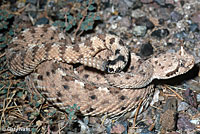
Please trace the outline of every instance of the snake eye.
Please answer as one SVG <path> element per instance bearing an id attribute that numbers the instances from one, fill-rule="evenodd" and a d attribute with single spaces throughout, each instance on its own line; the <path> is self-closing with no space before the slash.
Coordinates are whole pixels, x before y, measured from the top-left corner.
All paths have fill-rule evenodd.
<path id="1" fill-rule="evenodd" d="M 183 61 L 181 61 L 180 64 L 181 67 L 184 67 L 185 65 Z"/>
<path id="2" fill-rule="evenodd" d="M 183 67 L 184 67 L 183 63 L 181 63 L 180 66 Z"/>

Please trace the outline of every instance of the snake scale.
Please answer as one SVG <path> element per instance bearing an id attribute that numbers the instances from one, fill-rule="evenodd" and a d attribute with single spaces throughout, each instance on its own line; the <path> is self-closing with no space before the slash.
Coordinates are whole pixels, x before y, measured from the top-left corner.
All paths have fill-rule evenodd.
<path id="1" fill-rule="evenodd" d="M 186 52 L 183 47 L 175 53 L 167 52 L 144 60 L 129 51 L 128 47 L 123 42 L 120 38 L 114 35 L 106 34 L 102 34 L 89 38 L 83 43 L 72 45 L 68 45 L 65 34 L 60 31 L 55 27 L 48 25 L 43 26 L 36 26 L 25 30 L 15 37 L 11 42 L 6 52 L 7 62 L 10 71 L 17 76 L 26 76 L 26 82 L 30 90 L 38 92 L 54 105 L 61 109 L 65 109 L 70 105 L 77 104 L 80 108 L 80 112 L 85 115 L 89 115 L 93 116 L 98 115 L 102 115 L 115 116 L 135 109 L 141 99 L 145 98 L 141 106 L 146 106 L 149 102 L 154 90 L 154 84 L 151 83 L 153 79 L 168 79 L 187 72 L 189 70 L 194 66 L 194 57 Z"/>

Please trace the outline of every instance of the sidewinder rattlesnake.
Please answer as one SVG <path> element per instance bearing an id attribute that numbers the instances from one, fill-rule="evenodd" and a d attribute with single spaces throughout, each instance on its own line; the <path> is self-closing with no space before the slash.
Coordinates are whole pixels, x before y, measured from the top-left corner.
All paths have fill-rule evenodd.
<path id="1" fill-rule="evenodd" d="M 144 60 L 132 53 L 130 53 L 127 47 L 119 37 L 107 34 L 103 35 L 98 35 L 86 40 L 86 42 L 75 45 L 67 45 L 66 36 L 55 27 L 47 25 L 48 26 L 38 26 L 26 30 L 13 39 L 6 52 L 8 67 L 12 73 L 18 76 L 26 76 L 26 82 L 30 90 L 41 93 L 47 100 L 61 109 L 65 109 L 70 105 L 77 104 L 80 108 L 80 112 L 85 115 L 102 115 L 115 116 L 135 109 L 141 99 L 144 99 L 142 106 L 148 103 L 154 91 L 154 84 L 150 84 L 153 79 L 168 79 L 187 72 L 189 70 L 194 66 L 194 57 L 186 52 L 182 47 L 178 52 L 161 54 L 148 59 Z M 81 63 L 82 65 L 75 66 L 76 63 Z"/>

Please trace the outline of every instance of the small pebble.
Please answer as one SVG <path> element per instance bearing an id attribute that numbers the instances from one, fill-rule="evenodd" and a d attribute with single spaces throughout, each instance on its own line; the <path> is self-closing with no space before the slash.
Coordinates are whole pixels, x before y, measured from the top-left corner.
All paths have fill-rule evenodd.
<path id="1" fill-rule="evenodd" d="M 172 38 L 168 40 L 167 45 L 168 46 L 170 47 L 175 46 L 175 45 Z"/>
<path id="2" fill-rule="evenodd" d="M 88 125 L 89 121 L 89 117 L 87 115 L 83 120 L 84 124 Z"/>
<path id="3" fill-rule="evenodd" d="M 153 53 L 153 48 L 151 44 L 149 43 L 145 43 L 147 44 L 142 44 L 142 45 L 140 49 L 140 55 L 145 57 L 148 56 L 152 55 Z"/>
<path id="4" fill-rule="evenodd" d="M 188 90 L 185 90 L 183 95 L 184 99 L 190 106 L 197 107 L 197 101 L 195 92 L 191 90 L 187 89 Z"/>
<path id="5" fill-rule="evenodd" d="M 46 18 L 45 17 L 38 19 L 35 24 L 36 25 L 48 24 L 49 22 L 50 21 Z"/>
<path id="6" fill-rule="evenodd" d="M 198 94 L 197 95 L 197 101 L 199 104 L 200 100 L 200 93 Z"/>
<path id="7" fill-rule="evenodd" d="M 35 5 L 31 4 L 26 8 L 25 7 L 25 11 L 32 12 L 36 12 L 37 11 L 37 7 Z"/>
<path id="8" fill-rule="evenodd" d="M 176 111 L 177 107 L 177 100 L 173 98 L 168 98 L 165 105 L 164 104 L 163 110 L 165 111 L 169 109 L 175 111 Z"/>
<path id="9" fill-rule="evenodd" d="M 165 4 L 165 0 L 154 0 L 155 2 L 162 6 L 166 5 Z"/>
<path id="10" fill-rule="evenodd" d="M 161 115 L 160 119 L 160 123 L 163 129 L 164 128 L 166 130 L 173 130 L 175 128 L 176 122 L 176 112 L 172 110 L 169 109 L 167 110 L 163 113 Z"/>
<path id="11" fill-rule="evenodd" d="M 191 24 L 189 26 L 189 30 L 192 32 L 198 32 L 199 31 L 198 24 L 196 23 Z"/>
<path id="12" fill-rule="evenodd" d="M 191 20 L 199 25 L 200 28 L 200 11 L 195 12 L 197 13 L 192 14 Z"/>
<path id="13" fill-rule="evenodd" d="M 163 25 L 165 21 L 165 20 L 161 18 L 161 19 L 158 20 L 160 25 Z"/>
<path id="14" fill-rule="evenodd" d="M 182 31 L 177 33 L 173 36 L 176 38 L 183 39 L 189 36 L 188 35 L 185 31 L 184 31 Z"/>
<path id="15" fill-rule="evenodd" d="M 170 13 L 172 12 L 170 8 L 166 8 L 160 7 L 162 8 L 158 8 L 156 11 L 159 19 L 160 18 L 161 18 L 165 20 L 166 21 L 170 19 Z"/>
<path id="16" fill-rule="evenodd" d="M 26 0 L 26 3 L 30 3 L 36 5 L 37 1 L 38 0 Z"/>
<path id="17" fill-rule="evenodd" d="M 117 8 L 121 16 L 125 16 L 128 12 L 128 8 L 126 7 L 128 7 L 132 4 L 129 3 L 133 3 L 128 0 L 118 0 L 114 2 L 117 2 L 113 4 L 118 4 L 119 5 L 118 8 Z"/>
<path id="18" fill-rule="evenodd" d="M 136 0 L 118 0 L 121 2 L 127 3 L 125 4 L 129 7 L 131 7 L 133 3 L 133 1 L 138 1 Z"/>
<path id="19" fill-rule="evenodd" d="M 142 7 L 143 4 L 142 3 L 140 0 L 134 0 L 132 6 L 132 8 L 133 10 L 138 8 Z"/>
<path id="20" fill-rule="evenodd" d="M 34 12 L 29 12 L 29 15 L 33 18 L 35 19 L 37 16 L 37 12 L 33 11 Z"/>
<path id="21" fill-rule="evenodd" d="M 26 5 L 25 4 L 24 2 L 17 2 L 17 8 L 22 8 Z"/>
<path id="22" fill-rule="evenodd" d="M 167 27 L 171 29 L 175 29 L 177 27 L 177 23 L 173 22 L 168 24 L 167 23 Z"/>
<path id="23" fill-rule="evenodd" d="M 116 29 L 118 27 L 117 24 L 118 23 L 113 23 L 111 26 L 112 29 Z"/>
<path id="24" fill-rule="evenodd" d="M 182 111 L 186 111 L 189 107 L 189 105 L 185 102 L 181 102 L 178 106 L 177 112 L 178 110 L 178 112 Z"/>
<path id="25" fill-rule="evenodd" d="M 119 22 L 120 26 L 123 27 L 127 27 L 127 28 L 131 27 L 131 22 L 130 17 L 126 16 L 127 17 L 123 17 Z"/>
<path id="26" fill-rule="evenodd" d="M 145 26 L 148 28 L 146 29 L 153 29 L 154 27 L 154 25 L 148 18 L 144 17 L 139 17 L 141 18 L 137 18 L 135 22 L 136 25 Z"/>
<path id="27" fill-rule="evenodd" d="M 49 8 L 51 8 L 56 5 L 55 2 L 56 1 L 48 1 L 47 5 L 48 5 Z"/>
<path id="28" fill-rule="evenodd" d="M 112 125 L 111 133 L 115 133 L 119 134 L 123 133 L 126 129 L 122 124 L 117 124 L 113 126 Z"/>
<path id="29" fill-rule="evenodd" d="M 147 31 L 147 30 L 146 26 L 135 26 L 133 29 L 133 34 L 138 37 L 142 37 L 145 36 L 145 35 Z"/>
<path id="30" fill-rule="evenodd" d="M 200 123 L 200 120 L 198 119 L 194 119 L 189 121 L 192 122 L 190 123 L 197 125 Z"/>
<path id="31" fill-rule="evenodd" d="M 154 1 L 152 0 L 141 0 L 141 2 L 145 4 L 152 3 Z"/>
<path id="32" fill-rule="evenodd" d="M 88 133 L 89 132 L 89 128 L 88 127 L 86 123 L 85 125 L 85 122 L 80 121 L 82 120 L 78 120 L 78 122 L 80 125 L 81 129 L 80 133 Z"/>
<path id="33" fill-rule="evenodd" d="M 169 33 L 168 29 L 160 29 L 153 31 L 151 35 L 151 36 L 156 37 L 160 39 L 165 37 L 169 35 Z"/>
<path id="34" fill-rule="evenodd" d="M 178 115 L 177 128 L 182 131 L 190 130 L 194 130 L 195 129 L 195 125 L 191 123 L 189 117 L 188 116 L 183 114 L 180 114 Z"/>
<path id="35" fill-rule="evenodd" d="M 174 12 L 171 12 L 170 17 L 172 22 L 176 22 L 180 21 L 183 17 L 183 15 L 182 15 L 176 11 L 172 11 Z"/>
<path id="36" fill-rule="evenodd" d="M 185 2 L 184 0 L 181 0 L 180 3 L 182 7 L 184 7 L 182 6 L 186 3 Z"/>
<path id="37" fill-rule="evenodd" d="M 156 132 L 150 131 L 149 132 L 148 128 L 146 128 L 142 130 L 140 134 L 156 134 Z"/>
<path id="38" fill-rule="evenodd" d="M 166 5 L 167 4 L 171 4 L 174 5 L 175 3 L 175 1 L 173 0 L 165 0 Z"/>
<path id="39" fill-rule="evenodd" d="M 137 10 L 133 10 L 131 14 L 131 17 L 136 18 L 137 18 L 141 17 L 146 16 L 144 11 L 143 11 L 140 9 L 135 9 Z"/>

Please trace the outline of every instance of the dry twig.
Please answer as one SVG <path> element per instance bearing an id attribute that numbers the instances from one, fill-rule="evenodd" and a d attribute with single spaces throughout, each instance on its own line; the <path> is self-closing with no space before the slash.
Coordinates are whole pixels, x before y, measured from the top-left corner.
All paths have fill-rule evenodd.
<path id="1" fill-rule="evenodd" d="M 166 88 L 173 92 L 177 97 L 183 101 L 184 99 L 175 91 L 167 85 L 164 85 L 164 88 Z"/>
<path id="2" fill-rule="evenodd" d="M 92 2 L 92 0 L 90 0 L 89 4 L 86 9 L 82 12 L 83 14 L 83 16 L 79 23 L 77 28 L 74 33 L 74 42 L 76 42 L 77 34 L 77 33 L 79 30 L 81 26 L 81 25 L 85 18 L 87 14 L 87 11 Z M 78 38 L 83 32 L 82 30 L 78 35 Z"/>

